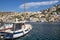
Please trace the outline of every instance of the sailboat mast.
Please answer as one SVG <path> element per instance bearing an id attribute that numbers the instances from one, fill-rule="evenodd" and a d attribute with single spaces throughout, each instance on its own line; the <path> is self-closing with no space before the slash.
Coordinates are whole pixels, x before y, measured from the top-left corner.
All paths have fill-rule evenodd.
<path id="1" fill-rule="evenodd" d="M 24 1 L 24 20 L 26 20 L 26 5 L 25 0 Z"/>

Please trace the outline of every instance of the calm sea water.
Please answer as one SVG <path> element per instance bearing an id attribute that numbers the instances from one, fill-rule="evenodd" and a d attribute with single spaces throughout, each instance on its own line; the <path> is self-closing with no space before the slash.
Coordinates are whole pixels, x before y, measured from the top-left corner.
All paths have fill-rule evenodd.
<path id="1" fill-rule="evenodd" d="M 33 28 L 29 33 L 22 37 L 21 37 L 13 40 L 60 40 L 60 23 L 44 23 L 34 22 L 29 23 L 33 26 Z"/>

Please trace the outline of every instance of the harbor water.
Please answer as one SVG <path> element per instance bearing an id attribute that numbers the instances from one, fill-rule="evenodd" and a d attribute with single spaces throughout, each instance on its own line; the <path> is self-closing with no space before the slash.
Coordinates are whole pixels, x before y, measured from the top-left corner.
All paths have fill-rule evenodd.
<path id="1" fill-rule="evenodd" d="M 60 40 L 60 23 L 46 23 L 34 22 L 30 22 L 30 23 L 32 26 L 32 30 L 27 34 L 22 37 L 21 37 L 18 38 L 13 40 Z"/>

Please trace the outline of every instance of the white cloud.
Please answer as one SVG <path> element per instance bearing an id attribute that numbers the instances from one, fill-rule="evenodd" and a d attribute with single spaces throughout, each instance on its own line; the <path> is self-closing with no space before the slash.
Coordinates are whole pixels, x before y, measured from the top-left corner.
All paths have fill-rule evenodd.
<path id="1" fill-rule="evenodd" d="M 26 3 L 26 8 L 35 7 L 35 6 L 46 5 L 50 5 L 60 2 L 57 0 L 53 1 L 49 1 L 39 2 L 34 2 Z M 22 4 L 18 7 L 23 8 L 24 8 L 24 4 Z"/>

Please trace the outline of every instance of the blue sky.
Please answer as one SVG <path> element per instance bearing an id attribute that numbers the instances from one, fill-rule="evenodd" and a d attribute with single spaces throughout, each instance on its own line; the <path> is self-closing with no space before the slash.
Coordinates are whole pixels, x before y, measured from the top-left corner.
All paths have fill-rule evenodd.
<path id="1" fill-rule="evenodd" d="M 59 0 L 25 0 L 26 4 L 26 11 L 29 12 L 34 12 L 42 10 L 44 10 L 51 7 L 56 4 L 60 4 L 59 2 L 60 2 Z M 24 0 L 0 0 L 0 12 L 24 12 Z"/>

